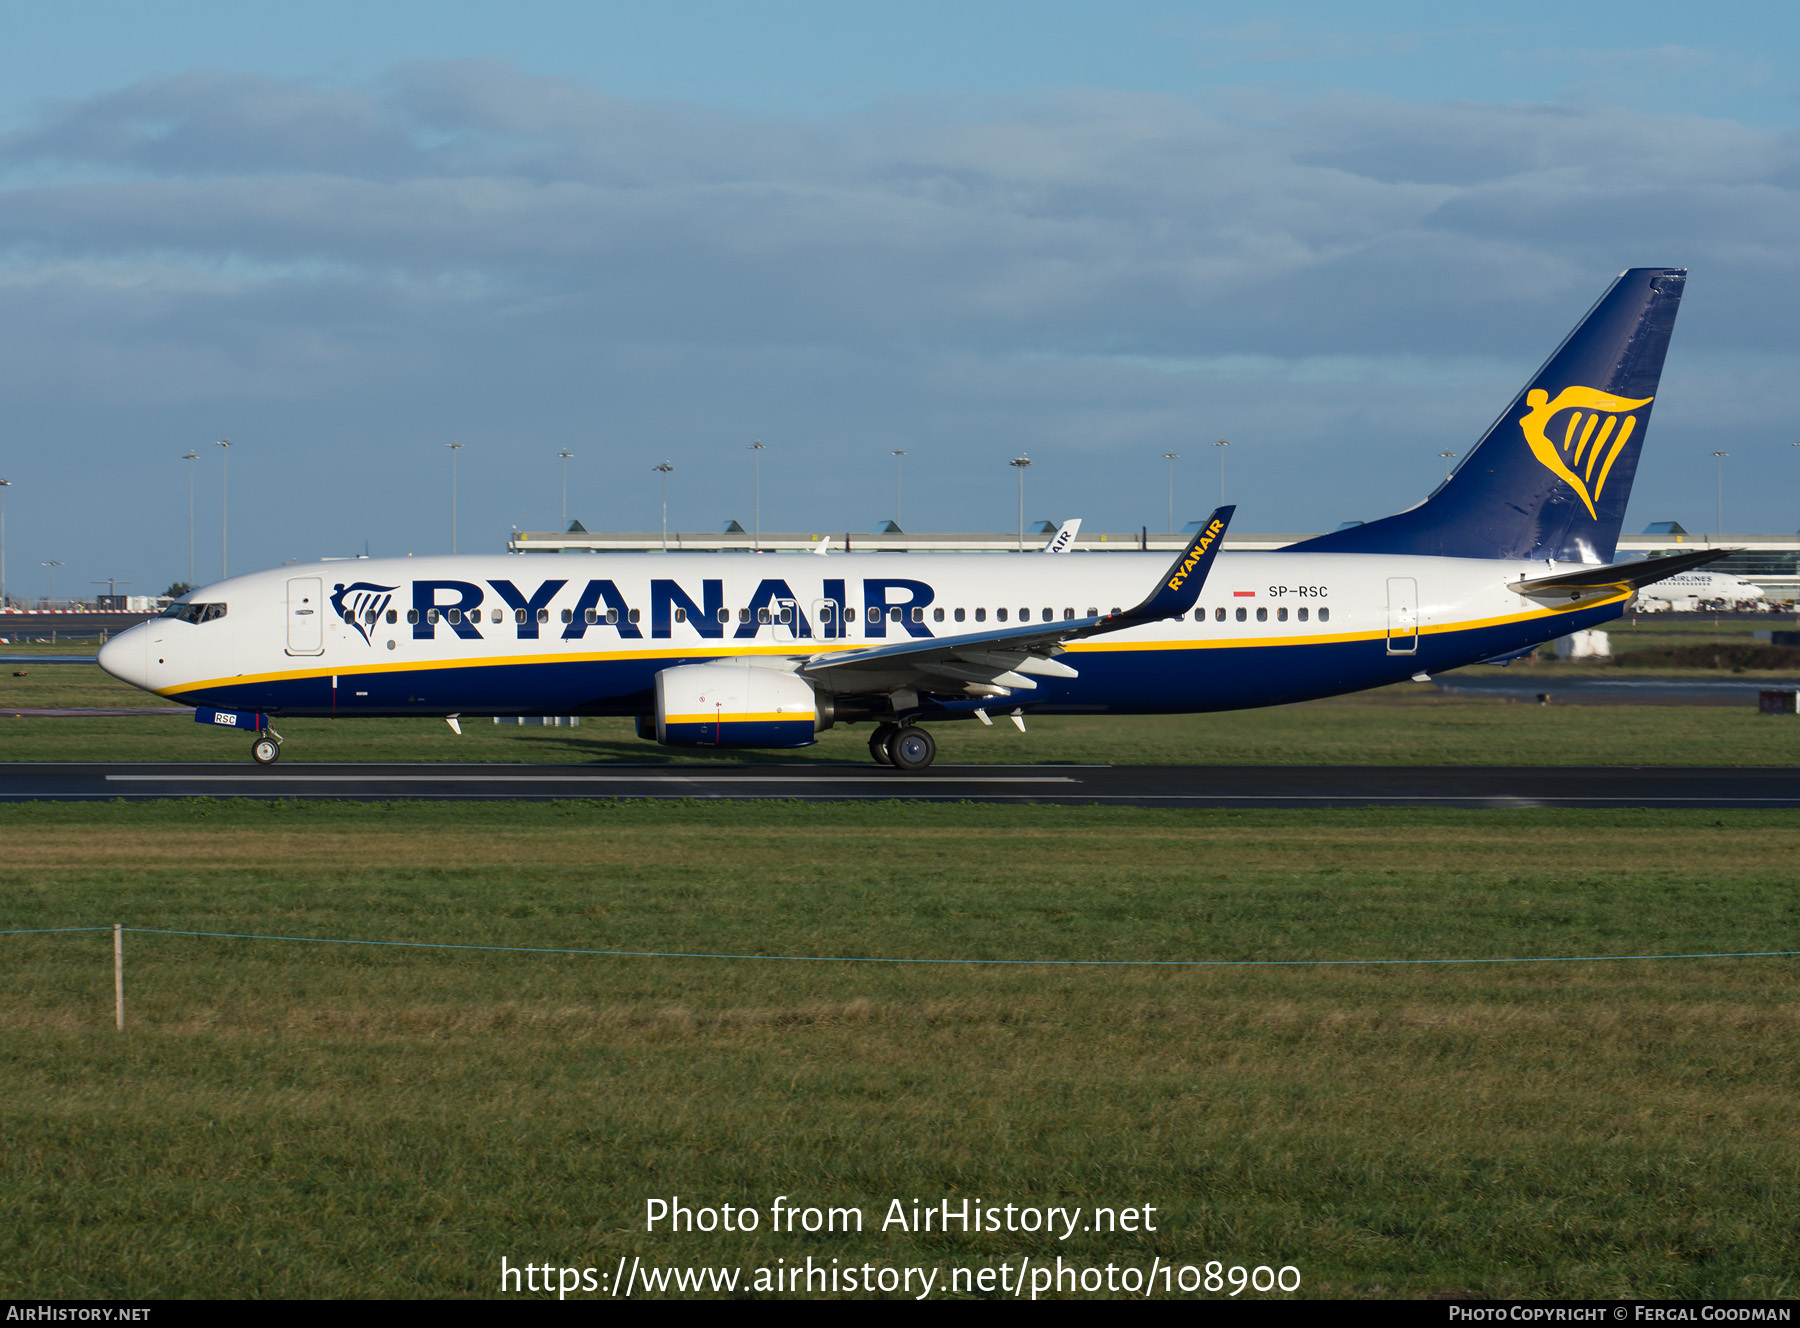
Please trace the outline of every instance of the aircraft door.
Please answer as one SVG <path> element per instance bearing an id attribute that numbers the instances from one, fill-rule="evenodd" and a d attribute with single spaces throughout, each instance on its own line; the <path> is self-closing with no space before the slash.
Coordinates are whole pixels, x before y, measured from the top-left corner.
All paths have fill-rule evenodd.
<path id="1" fill-rule="evenodd" d="M 791 643 L 800 638 L 801 616 L 798 601 L 791 599 L 776 599 L 771 603 L 772 617 L 772 639 L 778 643 Z"/>
<path id="2" fill-rule="evenodd" d="M 1387 653 L 1393 655 L 1410 655 L 1416 653 L 1418 644 L 1418 595 L 1416 578 L 1387 578 L 1388 607 L 1387 612 Z"/>
<path id="3" fill-rule="evenodd" d="M 811 615 L 811 619 L 816 636 L 825 639 L 837 639 L 845 636 L 842 620 L 842 606 L 835 601 L 822 599 L 813 601 Z"/>
<path id="4" fill-rule="evenodd" d="M 323 599 L 321 578 L 290 578 L 287 583 L 287 654 L 292 655 L 318 655 L 323 653 L 323 624 L 325 605 Z"/>

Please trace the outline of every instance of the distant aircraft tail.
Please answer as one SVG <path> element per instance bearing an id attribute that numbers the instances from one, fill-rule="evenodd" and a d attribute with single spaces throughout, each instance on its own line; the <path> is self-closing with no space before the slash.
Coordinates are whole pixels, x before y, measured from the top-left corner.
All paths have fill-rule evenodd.
<path id="1" fill-rule="evenodd" d="M 1452 474 L 1426 501 L 1408 511 L 1289 546 L 1292 551 L 1386 553 L 1603 563 L 1612 561 L 1686 277 L 1685 269 L 1641 268 L 1623 272 Z"/>

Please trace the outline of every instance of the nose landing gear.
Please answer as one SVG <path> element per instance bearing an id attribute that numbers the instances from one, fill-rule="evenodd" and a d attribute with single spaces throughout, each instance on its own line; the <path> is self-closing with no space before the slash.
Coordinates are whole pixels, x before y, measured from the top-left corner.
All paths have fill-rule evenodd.
<path id="1" fill-rule="evenodd" d="M 281 749 L 281 736 L 271 728 L 258 733 L 252 744 L 252 757 L 259 765 L 273 765 L 279 760 Z"/>
<path id="2" fill-rule="evenodd" d="M 914 725 L 883 724 L 878 726 L 870 738 L 869 747 L 871 755 L 876 762 L 909 773 L 922 771 L 930 766 L 935 758 L 935 741 L 925 728 Z"/>

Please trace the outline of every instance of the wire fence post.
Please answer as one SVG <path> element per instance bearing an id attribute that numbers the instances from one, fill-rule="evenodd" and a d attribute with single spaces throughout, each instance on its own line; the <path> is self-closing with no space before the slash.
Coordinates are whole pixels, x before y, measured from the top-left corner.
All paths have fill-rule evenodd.
<path id="1" fill-rule="evenodd" d="M 114 936 L 115 1002 L 116 1028 L 123 1033 L 125 1026 L 122 937 L 122 924 L 115 923 L 113 929 Z"/>

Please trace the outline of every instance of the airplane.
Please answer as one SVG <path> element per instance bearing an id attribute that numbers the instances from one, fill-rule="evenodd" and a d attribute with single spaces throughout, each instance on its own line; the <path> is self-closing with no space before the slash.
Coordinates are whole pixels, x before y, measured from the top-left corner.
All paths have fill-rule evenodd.
<path id="1" fill-rule="evenodd" d="M 458 730 L 461 717 L 559 715 L 634 717 L 640 737 L 676 748 L 800 748 L 834 725 L 870 723 L 872 759 L 909 773 L 932 765 L 935 723 L 1036 715 L 1193 713 L 1276 705 L 1369 689 L 1503 656 L 1619 617 L 1639 589 L 1727 555 L 1715 549 L 1622 563 L 1612 562 L 1687 272 L 1640 267 L 1621 273 L 1454 471 L 1422 502 L 1400 513 L 1268 551 L 1220 553 L 1232 507 L 1216 510 L 1173 563 L 1147 552 L 1034 554 L 720 554 L 462 555 L 289 566 L 221 581 L 183 595 L 161 616 L 112 638 L 98 656 L 109 674 L 195 709 L 197 722 L 251 732 L 256 762 L 279 759 L 282 717 L 437 716 Z"/>
<path id="2" fill-rule="evenodd" d="M 1641 589 L 1631 608 L 1637 612 L 1695 611 L 1704 605 L 1718 604 L 1734 610 L 1762 610 L 1770 607 L 1766 591 L 1751 581 L 1728 573 L 1690 570 Z"/>

